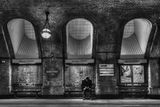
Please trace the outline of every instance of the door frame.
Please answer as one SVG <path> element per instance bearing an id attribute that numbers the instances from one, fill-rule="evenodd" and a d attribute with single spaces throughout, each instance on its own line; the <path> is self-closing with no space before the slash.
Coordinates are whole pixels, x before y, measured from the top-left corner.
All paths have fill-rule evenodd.
<path id="1" fill-rule="evenodd" d="M 139 84 L 144 84 L 148 83 L 147 79 L 147 75 L 145 74 L 148 74 L 148 70 L 146 69 L 145 64 L 124 64 L 120 64 L 119 68 L 119 74 L 121 74 L 121 68 L 120 67 L 123 65 L 127 65 L 125 66 L 129 65 L 128 66 L 140 65 L 144 67 L 144 82 Z M 132 84 L 133 85 L 134 84 L 133 79 L 133 70 L 131 70 L 132 75 L 131 79 L 131 83 L 121 83 L 121 75 L 119 75 L 119 83 L 120 85 L 125 84 Z M 135 82 L 135 84 L 136 84 L 136 83 Z"/>
<path id="2" fill-rule="evenodd" d="M 119 94 L 123 93 L 121 94 L 123 95 L 129 93 L 136 93 L 138 89 L 139 91 L 143 90 L 142 93 L 139 94 L 143 94 L 143 92 L 146 93 L 148 93 L 147 88 L 148 90 L 148 68 L 147 63 L 142 63 L 144 64 L 119 64 L 119 80 L 118 79 L 119 83 L 118 81 L 119 90 Z M 135 84 L 134 86 L 133 83 L 134 85 L 133 80 L 133 75 L 132 76 L 131 83 L 121 83 L 121 77 L 120 72 L 121 74 L 121 68 L 120 67 L 123 65 L 140 65 L 144 66 L 144 83 L 138 83 L 140 84 L 136 83 Z M 133 94 L 134 96 L 136 95 L 134 94 Z M 133 70 L 132 73 L 133 74 Z"/>
<path id="3" fill-rule="evenodd" d="M 93 76 L 93 80 L 92 83 L 95 84 L 96 78 L 95 79 L 96 75 L 96 72 L 95 67 L 93 63 L 89 64 L 65 64 L 64 70 L 64 74 L 63 78 L 64 82 L 64 94 L 66 94 L 66 91 L 68 94 L 68 90 L 67 92 L 66 90 L 66 86 L 65 82 L 66 84 L 65 80 L 66 82 L 65 74 L 66 70 L 66 66 L 89 66 L 93 68 L 93 72 L 94 72 L 92 76 Z"/>

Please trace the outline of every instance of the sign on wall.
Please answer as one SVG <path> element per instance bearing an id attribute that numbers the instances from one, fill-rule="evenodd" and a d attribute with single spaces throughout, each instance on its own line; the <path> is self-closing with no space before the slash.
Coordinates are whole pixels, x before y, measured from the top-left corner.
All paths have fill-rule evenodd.
<path id="1" fill-rule="evenodd" d="M 114 64 L 99 64 L 100 77 L 101 76 L 114 76 Z"/>

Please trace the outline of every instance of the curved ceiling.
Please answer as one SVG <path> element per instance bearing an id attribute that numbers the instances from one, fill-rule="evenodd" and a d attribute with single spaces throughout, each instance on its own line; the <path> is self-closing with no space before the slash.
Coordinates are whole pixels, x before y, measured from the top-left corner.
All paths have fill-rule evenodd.
<path id="1" fill-rule="evenodd" d="M 131 36 L 134 32 L 134 20 L 129 21 L 126 25 L 125 25 L 123 34 L 123 38 L 127 38 Z"/>
<path id="2" fill-rule="evenodd" d="M 148 20 L 146 19 L 136 18 L 138 19 L 134 19 L 130 21 L 125 25 L 124 29 L 123 38 L 122 42 L 121 55 L 143 55 L 145 54 L 148 41 L 152 27 L 152 23 Z"/>
<path id="3" fill-rule="evenodd" d="M 91 35 L 93 30 L 93 26 L 91 22 L 85 19 L 81 18 L 76 18 L 78 19 L 74 19 L 70 21 L 69 22 L 67 25 L 67 31 L 69 32 L 70 36 L 71 36 L 76 39 L 81 40 L 86 38 L 90 35 Z"/>
<path id="4" fill-rule="evenodd" d="M 74 19 L 70 21 L 69 22 L 66 27 L 67 43 L 67 50 L 68 58 L 87 58 L 92 56 L 93 39 L 93 26 L 91 22 L 85 19 L 81 18 L 76 18 L 78 19 Z"/>
<path id="5" fill-rule="evenodd" d="M 38 47 L 36 41 L 35 33 L 33 25 L 28 21 L 24 19 L 13 19 L 9 21 L 7 25 L 9 34 L 11 39 L 12 44 L 14 52 L 16 58 L 38 58 Z"/>

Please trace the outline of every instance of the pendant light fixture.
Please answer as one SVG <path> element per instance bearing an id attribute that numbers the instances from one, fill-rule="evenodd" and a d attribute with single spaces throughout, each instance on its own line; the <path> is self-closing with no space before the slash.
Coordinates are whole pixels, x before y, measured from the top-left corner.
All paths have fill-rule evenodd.
<path id="1" fill-rule="evenodd" d="M 48 15 L 49 17 L 49 11 L 47 11 L 49 10 L 45 11 L 46 17 L 45 23 L 41 33 L 41 36 L 46 39 L 50 38 L 51 37 L 51 33 L 50 29 L 49 20 Z"/>

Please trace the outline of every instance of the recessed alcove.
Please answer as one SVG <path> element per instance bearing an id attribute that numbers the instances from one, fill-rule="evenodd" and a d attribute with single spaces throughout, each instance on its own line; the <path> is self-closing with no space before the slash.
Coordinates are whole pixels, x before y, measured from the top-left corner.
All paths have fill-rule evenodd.
<path id="1" fill-rule="evenodd" d="M 75 18 L 77 19 L 73 19 L 67 23 L 66 29 L 67 43 L 67 57 L 70 58 L 91 58 L 92 56 L 93 40 L 93 26 L 91 22 L 85 19 L 81 18 Z"/>
<path id="2" fill-rule="evenodd" d="M 38 48 L 36 39 L 34 27 L 33 27 L 32 23 L 24 19 L 13 19 L 9 21 L 7 25 L 8 30 L 10 37 L 13 49 L 15 58 L 38 58 L 39 56 Z"/>
<path id="3" fill-rule="evenodd" d="M 137 18 L 138 19 L 134 19 L 130 21 L 125 25 L 124 29 L 122 42 L 121 49 L 121 58 L 144 58 L 144 54 L 145 54 L 148 42 L 152 27 L 152 23 L 148 20 L 147 19 Z"/>

